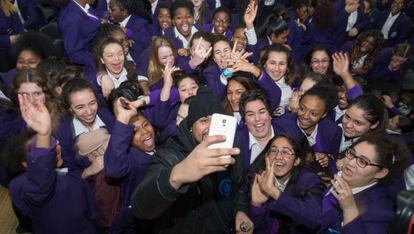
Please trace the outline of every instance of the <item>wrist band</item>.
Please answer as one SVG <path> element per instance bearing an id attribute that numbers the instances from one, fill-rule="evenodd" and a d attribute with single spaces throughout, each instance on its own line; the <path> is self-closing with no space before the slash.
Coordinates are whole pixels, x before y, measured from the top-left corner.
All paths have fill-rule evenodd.
<path id="1" fill-rule="evenodd" d="M 230 78 L 234 75 L 233 74 L 228 68 L 225 68 L 222 73 L 225 77 Z"/>

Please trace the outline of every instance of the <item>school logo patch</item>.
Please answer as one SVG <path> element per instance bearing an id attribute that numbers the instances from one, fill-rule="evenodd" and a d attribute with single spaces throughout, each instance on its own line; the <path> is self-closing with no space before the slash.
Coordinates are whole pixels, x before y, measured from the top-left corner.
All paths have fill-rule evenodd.
<path id="1" fill-rule="evenodd" d="M 232 183 L 230 179 L 228 178 L 224 178 L 226 179 L 222 179 L 219 184 L 219 191 L 221 196 L 226 197 L 230 197 L 232 189 Z"/>

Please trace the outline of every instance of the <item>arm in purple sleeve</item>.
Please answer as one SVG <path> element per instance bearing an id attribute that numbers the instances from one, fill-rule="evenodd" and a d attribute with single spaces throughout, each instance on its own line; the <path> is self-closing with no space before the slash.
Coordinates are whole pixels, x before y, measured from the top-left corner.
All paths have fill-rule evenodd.
<path id="1" fill-rule="evenodd" d="M 351 88 L 346 90 L 346 94 L 348 99 L 350 100 L 354 100 L 355 99 L 363 94 L 363 91 L 361 87 L 362 86 L 356 85 Z"/>
<path id="2" fill-rule="evenodd" d="M 263 76 L 256 80 L 254 80 L 254 82 L 262 91 L 266 96 L 270 104 L 271 110 L 274 110 L 279 106 L 281 97 L 281 91 L 280 89 L 267 73 L 268 72 L 263 71 L 262 75 Z"/>
<path id="3" fill-rule="evenodd" d="M 116 121 L 113 127 L 108 147 L 105 153 L 104 160 L 104 165 L 105 175 L 109 177 L 116 178 L 120 178 L 128 175 L 130 172 L 132 162 L 130 162 L 130 158 L 128 156 L 128 152 L 134 133 L 134 127 L 131 125 L 126 125 L 118 121 Z"/>

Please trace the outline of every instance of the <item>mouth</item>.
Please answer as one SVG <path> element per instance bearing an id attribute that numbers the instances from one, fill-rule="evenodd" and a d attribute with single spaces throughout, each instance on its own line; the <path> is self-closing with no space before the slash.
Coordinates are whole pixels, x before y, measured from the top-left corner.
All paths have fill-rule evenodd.
<path id="1" fill-rule="evenodd" d="M 161 25 L 162 28 L 165 29 L 169 27 L 169 24 L 167 22 L 163 22 Z"/>
<path id="2" fill-rule="evenodd" d="M 263 123 L 260 123 L 253 125 L 255 131 L 259 133 L 265 132 L 266 131 L 265 124 Z"/>
<path id="3" fill-rule="evenodd" d="M 275 162 L 274 165 L 275 168 L 280 169 L 281 169 L 286 166 L 286 163 L 281 161 L 277 162 Z"/>
<path id="4" fill-rule="evenodd" d="M 185 33 L 186 35 L 188 33 L 190 29 L 190 25 L 188 24 L 184 24 L 182 25 L 181 26 L 181 31 Z"/>
<path id="5" fill-rule="evenodd" d="M 123 67 L 123 64 L 121 63 L 117 63 L 115 64 L 111 64 L 111 66 L 114 72 L 117 73 L 121 72 Z"/>
<path id="6" fill-rule="evenodd" d="M 146 147 L 153 147 L 154 145 L 154 141 L 152 136 L 147 136 L 149 137 L 144 138 L 143 143 Z"/>
<path id="7" fill-rule="evenodd" d="M 345 166 L 342 170 L 342 176 L 345 175 L 349 177 L 353 175 L 353 173 L 352 169 L 347 166 Z"/>

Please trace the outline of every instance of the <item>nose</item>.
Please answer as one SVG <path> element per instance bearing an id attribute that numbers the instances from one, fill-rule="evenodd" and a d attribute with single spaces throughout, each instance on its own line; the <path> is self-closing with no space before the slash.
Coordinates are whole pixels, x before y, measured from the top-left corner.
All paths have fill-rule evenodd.
<path id="1" fill-rule="evenodd" d="M 231 101 L 233 101 L 237 100 L 237 95 L 233 93 L 232 95 L 231 93 Z"/>
<path id="2" fill-rule="evenodd" d="M 189 89 L 188 94 L 189 97 L 194 95 L 194 93 L 192 89 Z"/>
<path id="3" fill-rule="evenodd" d="M 309 119 L 310 112 L 309 114 L 309 112 L 305 112 L 303 115 L 303 118 L 307 120 L 308 119 Z"/>
<path id="4" fill-rule="evenodd" d="M 92 113 L 92 111 L 90 107 L 87 107 L 86 109 L 86 113 L 87 115 L 91 115 Z"/>
<path id="5" fill-rule="evenodd" d="M 260 115 L 258 113 L 254 115 L 256 121 L 259 121 L 260 119 Z"/>

